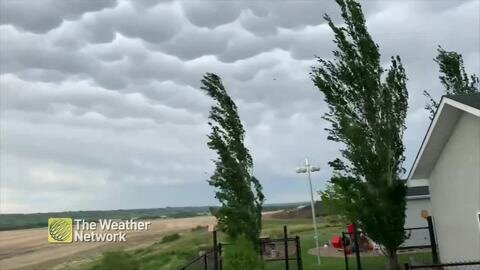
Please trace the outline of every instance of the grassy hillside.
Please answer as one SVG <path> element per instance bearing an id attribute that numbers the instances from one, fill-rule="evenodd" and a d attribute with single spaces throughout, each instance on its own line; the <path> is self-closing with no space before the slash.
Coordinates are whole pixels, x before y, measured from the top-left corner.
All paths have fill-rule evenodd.
<path id="1" fill-rule="evenodd" d="M 270 217 L 276 219 L 310 219 L 312 216 L 312 212 L 310 203 L 305 203 L 305 204 L 298 207 L 287 209 L 271 214 Z M 324 216 L 328 214 L 326 210 L 322 205 L 322 201 L 317 201 L 315 204 L 315 212 L 316 216 Z"/>
<path id="2" fill-rule="evenodd" d="M 96 221 L 99 219 L 147 219 L 170 218 L 175 218 L 190 217 L 210 214 L 211 209 L 215 209 L 217 207 L 205 206 L 200 206 L 198 207 L 172 207 L 145 209 L 131 209 L 127 210 L 123 209 L 117 210 L 91 211 L 77 211 L 59 212 L 43 213 L 21 214 L 0 214 L 0 230 L 7 230 L 22 229 L 40 227 L 46 227 L 47 225 L 48 218 L 53 217 L 62 217 L 81 218 L 90 221 Z M 273 211 L 283 209 L 290 209 L 306 203 L 301 202 L 299 203 L 269 204 L 264 206 L 264 211 Z"/>
<path id="3" fill-rule="evenodd" d="M 59 269 L 92 270 L 111 269 L 113 263 L 121 263 L 121 265 L 130 265 L 132 269 L 150 270 L 157 269 L 178 269 L 192 259 L 198 256 L 199 252 L 210 249 L 212 240 L 211 235 L 203 226 L 189 231 L 180 232 L 178 236 L 170 236 L 160 239 L 154 244 L 150 246 L 142 248 L 126 250 L 121 250 L 111 253 L 105 253 L 96 258 L 87 261 L 65 264 Z M 301 245 L 303 264 L 305 270 L 312 269 L 319 269 L 316 264 L 316 258 L 307 252 L 314 247 L 313 232 L 310 219 L 278 220 L 268 219 L 263 221 L 263 227 L 262 235 L 267 235 L 271 237 L 281 237 L 283 233 L 282 225 L 287 225 L 289 230 L 289 235 L 299 235 L 301 239 Z M 320 243 L 325 243 L 334 235 L 339 235 L 344 228 L 330 217 L 323 217 L 320 223 Z M 362 259 L 363 268 L 370 270 L 381 270 L 385 269 L 386 261 L 384 257 L 366 257 Z M 322 260 L 322 266 L 320 269 L 345 269 L 345 263 L 343 257 L 334 258 L 325 256 Z M 417 260 L 423 261 L 428 260 L 430 255 L 427 253 L 420 253 L 412 255 L 400 255 L 400 261 L 405 262 L 412 257 Z M 266 270 L 283 269 L 283 261 L 278 262 L 270 262 L 266 263 Z M 350 259 L 351 270 L 356 268 L 353 255 Z M 222 233 L 219 240 L 225 242 Z M 172 239 L 166 241 L 165 238 Z M 116 268 L 120 270 L 125 268 Z"/>
<path id="4" fill-rule="evenodd" d="M 22 214 L 0 214 L 0 230 L 7 230 L 28 228 L 41 227 L 47 226 L 48 217 L 66 217 L 86 219 L 88 221 L 95 221 L 99 219 L 153 219 L 165 217 L 173 218 L 190 217 L 210 213 L 208 206 L 202 206 L 200 207 L 172 207 L 148 209 L 115 210 L 99 211 L 76 211 L 62 212 L 44 213 Z"/>

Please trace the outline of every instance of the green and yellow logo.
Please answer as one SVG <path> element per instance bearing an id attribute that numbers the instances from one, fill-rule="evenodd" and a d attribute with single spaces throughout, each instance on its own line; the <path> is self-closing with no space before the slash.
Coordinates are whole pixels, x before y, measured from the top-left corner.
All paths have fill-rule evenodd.
<path id="1" fill-rule="evenodd" d="M 71 243 L 73 239 L 73 223 L 71 218 L 48 218 L 48 242 L 53 243 Z"/>

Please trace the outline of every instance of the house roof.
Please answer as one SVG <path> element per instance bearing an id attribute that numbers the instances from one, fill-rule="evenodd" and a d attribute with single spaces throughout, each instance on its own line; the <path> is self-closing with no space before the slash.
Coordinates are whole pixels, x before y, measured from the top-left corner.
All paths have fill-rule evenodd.
<path id="1" fill-rule="evenodd" d="M 450 99 L 461 103 L 477 109 L 480 109 L 480 93 L 478 93 L 476 94 L 454 95 L 446 95 L 445 97 Z"/>
<path id="2" fill-rule="evenodd" d="M 448 140 L 458 120 L 463 113 L 469 113 L 480 118 L 480 93 L 475 94 L 461 95 L 446 95 L 442 97 L 438 108 L 421 145 L 409 174 L 408 179 L 424 179 L 429 177 L 430 173 L 442 151 L 445 144 Z"/>

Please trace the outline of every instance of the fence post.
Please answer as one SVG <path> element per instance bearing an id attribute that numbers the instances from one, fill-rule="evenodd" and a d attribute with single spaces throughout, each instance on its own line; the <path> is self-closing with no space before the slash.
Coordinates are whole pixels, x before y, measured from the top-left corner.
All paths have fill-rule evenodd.
<path id="1" fill-rule="evenodd" d="M 204 260 L 204 269 L 207 270 L 208 270 L 207 253 L 208 254 L 206 251 L 204 255 L 203 254 Z"/>
<path id="2" fill-rule="evenodd" d="M 344 255 L 345 261 L 345 269 L 348 270 L 349 270 L 348 261 L 348 255 L 346 249 L 345 232 L 342 232 L 342 243 Z"/>
<path id="3" fill-rule="evenodd" d="M 409 263 L 405 263 L 405 270 L 410 270 L 410 266 Z"/>
<path id="4" fill-rule="evenodd" d="M 432 259 L 434 264 L 438 264 L 439 262 L 437 247 L 434 230 L 432 217 L 430 216 L 429 216 L 425 219 L 427 219 L 429 234 L 431 247 L 432 253 Z"/>
<path id="5" fill-rule="evenodd" d="M 213 230 L 213 253 L 214 265 L 214 270 L 219 270 L 218 267 L 218 262 L 217 245 L 217 234 L 216 230 Z"/>
<path id="6" fill-rule="evenodd" d="M 288 238 L 287 227 L 288 226 L 284 225 L 284 249 L 285 265 L 285 269 L 288 270 L 289 270 L 289 265 L 288 248 Z"/>
<path id="7" fill-rule="evenodd" d="M 360 254 L 360 247 L 358 241 L 358 232 L 356 224 L 354 224 L 354 244 L 356 256 L 357 266 L 357 270 L 361 270 L 362 269 L 361 265 Z"/>
<path id="8" fill-rule="evenodd" d="M 223 266 L 222 253 L 222 244 L 220 243 L 218 243 L 218 249 L 219 259 L 218 257 L 219 263 L 219 269 L 222 270 L 223 270 Z"/>
<path id="9" fill-rule="evenodd" d="M 301 255 L 301 249 L 299 236 L 297 235 L 295 238 L 296 247 L 297 259 L 297 268 L 298 270 L 302 270 L 303 268 L 302 260 Z"/>
<path id="10" fill-rule="evenodd" d="M 263 260 L 263 253 L 264 243 L 263 239 L 260 238 L 259 241 L 259 252 L 261 260 Z"/>

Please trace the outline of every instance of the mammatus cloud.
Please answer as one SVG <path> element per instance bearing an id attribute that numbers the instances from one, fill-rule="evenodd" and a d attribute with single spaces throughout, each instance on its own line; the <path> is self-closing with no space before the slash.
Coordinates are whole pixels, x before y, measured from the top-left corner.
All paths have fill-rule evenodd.
<path id="1" fill-rule="evenodd" d="M 335 1 L 233 1 L 65 1 L 53 0 L 38 2 L 12 0 L 0 2 L 0 87 L 1 91 L 0 212 L 37 212 L 85 209 L 145 208 L 181 205 L 214 204 L 213 191 L 205 181 L 211 172 L 214 155 L 205 144 L 209 130 L 207 120 L 210 101 L 199 89 L 201 76 L 207 71 L 219 74 L 236 102 L 247 131 L 247 142 L 255 162 L 255 173 L 262 181 L 268 202 L 307 200 L 305 180 L 294 172 L 306 156 L 324 169 L 314 177 L 317 190 L 323 188 L 331 173 L 326 163 L 338 156 L 339 145 L 326 141 L 326 122 L 320 118 L 327 109 L 318 90 L 313 87 L 308 75 L 316 56 L 329 58 L 334 47 L 333 36 L 322 17 L 326 12 L 337 22 L 341 22 Z M 479 74 L 479 1 L 362 1 L 370 33 L 379 45 L 385 64 L 391 55 L 401 55 L 409 78 L 410 107 L 405 138 L 408 170 L 428 124 L 428 114 L 424 109 L 423 90 L 430 90 L 435 97 L 441 94 L 437 68 L 433 60 L 437 45 L 463 53 L 468 71 Z"/>
<path id="2" fill-rule="evenodd" d="M 59 0 L 35 1 L 34 2 L 9 0 L 10 1 L 2 1 L 0 7 L 1 15 L 0 24 L 10 24 L 14 25 L 20 30 L 41 34 L 49 31 L 57 27 L 63 22 L 67 20 L 76 20 L 86 13 L 91 12 L 97 12 L 107 8 L 113 7 L 117 4 L 117 0 L 107 0 L 87 2 L 80 0 L 72 0 L 68 2 Z"/>

